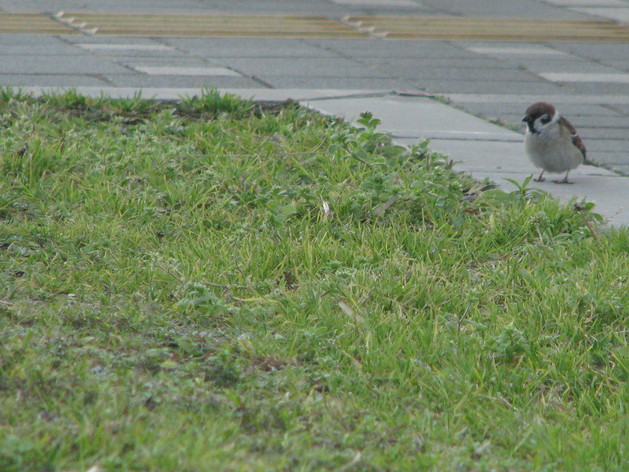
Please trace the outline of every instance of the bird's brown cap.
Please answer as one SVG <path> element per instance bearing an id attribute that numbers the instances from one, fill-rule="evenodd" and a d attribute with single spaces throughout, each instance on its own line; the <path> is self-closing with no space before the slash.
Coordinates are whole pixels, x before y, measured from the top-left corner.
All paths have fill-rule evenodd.
<path id="1" fill-rule="evenodd" d="M 551 104 L 547 102 L 540 101 L 535 103 L 531 105 L 527 108 L 525 113 L 526 115 L 535 119 L 546 114 L 553 116 L 556 112 L 555 107 Z"/>

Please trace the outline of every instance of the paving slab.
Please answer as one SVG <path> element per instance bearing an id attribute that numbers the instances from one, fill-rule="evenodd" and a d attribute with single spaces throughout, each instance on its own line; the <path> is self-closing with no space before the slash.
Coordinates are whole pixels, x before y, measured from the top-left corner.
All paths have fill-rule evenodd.
<path id="1" fill-rule="evenodd" d="M 620 83 L 625 84 L 629 83 L 629 74 L 616 72 L 608 73 L 575 72 L 573 73 L 559 72 L 545 72 L 538 74 L 542 77 L 554 82 L 580 82 L 603 83 Z"/>
<path id="2" fill-rule="evenodd" d="M 122 65 L 133 68 L 136 66 L 144 66 L 151 67 L 156 66 L 179 67 L 218 67 L 221 65 L 210 62 L 206 59 L 195 58 L 177 53 L 176 54 L 155 56 L 131 55 L 112 56 L 108 54 L 102 54 L 101 56 Z"/>
<path id="3" fill-rule="evenodd" d="M 598 122 L 598 118 L 606 120 L 604 122 L 612 125 L 616 123 L 620 123 L 621 127 L 625 117 L 626 119 L 629 115 L 604 103 L 593 105 L 589 104 L 560 103 L 561 112 L 567 116 L 573 117 L 578 116 L 588 117 L 588 125 L 602 125 L 603 121 Z"/>
<path id="4" fill-rule="evenodd" d="M 388 91 L 401 89 L 412 88 L 413 84 L 403 80 L 394 78 L 376 78 L 354 77 L 312 77 L 298 76 L 294 77 L 278 76 L 255 77 L 270 87 L 281 89 L 307 89 L 311 88 L 315 89 L 319 88 L 344 89 L 350 90 L 355 88 L 376 90 L 387 89 Z"/>
<path id="5" fill-rule="evenodd" d="M 208 63 L 201 58 L 195 58 L 188 55 L 168 46 L 162 45 L 121 44 L 77 44 L 77 47 L 94 55 L 99 57 L 118 62 L 140 58 L 155 61 L 160 61 L 164 62 L 181 60 L 185 59 L 190 62 L 194 61 L 197 63 Z"/>
<path id="6" fill-rule="evenodd" d="M 612 60 L 602 59 L 601 62 L 622 71 L 629 72 L 629 60 Z"/>
<path id="7" fill-rule="evenodd" d="M 568 104 L 560 102 L 553 102 L 560 112 L 563 115 L 576 125 L 580 121 L 585 126 L 612 126 L 616 124 L 620 127 L 629 127 L 629 118 L 617 110 L 601 105 L 580 105 Z M 527 107 L 531 102 L 526 104 L 504 101 L 499 109 L 495 103 L 463 102 L 451 102 L 463 106 L 465 110 L 479 116 L 489 117 L 494 119 L 499 117 L 506 123 L 518 126 L 523 128 L 523 124 L 521 120 Z"/>
<path id="8" fill-rule="evenodd" d="M 583 121 L 584 126 L 590 127 L 594 129 L 605 128 L 620 129 L 625 131 L 624 137 L 626 137 L 626 132 L 629 128 L 629 116 L 623 114 L 623 115 L 616 117 L 612 120 L 605 116 L 587 116 L 587 123 L 584 116 L 578 115 L 573 115 L 579 119 Z"/>
<path id="9" fill-rule="evenodd" d="M 250 75 L 254 75 L 262 78 L 279 76 L 286 77 L 337 77 L 342 78 L 346 77 L 367 78 L 389 78 L 390 75 L 373 67 L 362 64 L 353 60 L 342 58 L 293 58 L 289 60 L 282 58 L 268 58 L 252 58 L 222 59 L 221 63 Z"/>
<path id="10" fill-rule="evenodd" d="M 589 15 L 599 16 L 599 17 L 623 23 L 629 23 L 629 7 L 625 7 L 619 8 L 607 8 L 589 7 L 571 8 L 571 10 Z"/>
<path id="11" fill-rule="evenodd" d="M 477 16 L 501 18 L 515 17 L 520 18 L 545 19 L 549 18 L 566 19 L 580 19 L 587 18 L 588 14 L 563 8 L 538 1 L 531 5 L 531 2 L 521 1 L 489 0 L 476 0 L 472 1 L 450 0 L 421 0 L 425 6 L 433 8 L 438 11 L 456 16 L 462 16 L 473 17 Z"/>
<path id="12" fill-rule="evenodd" d="M 417 71 L 424 70 L 429 70 L 435 68 L 443 69 L 448 67 L 455 70 L 460 70 L 463 74 L 467 69 L 471 70 L 498 69 L 504 69 L 509 70 L 513 69 L 513 65 L 491 58 L 469 54 L 465 57 L 453 58 L 414 58 L 389 56 L 383 56 L 376 58 L 367 58 L 370 64 L 381 67 L 388 67 L 392 73 L 396 73 L 399 66 L 402 70 L 412 68 Z"/>
<path id="13" fill-rule="evenodd" d="M 587 136 L 591 132 L 590 136 L 595 137 L 610 138 L 617 137 L 620 139 L 624 139 L 629 128 L 629 117 L 625 116 L 619 116 L 617 112 L 610 110 L 610 113 L 615 113 L 614 118 L 610 120 L 610 115 L 587 115 L 571 113 L 568 107 L 561 106 L 560 113 L 567 118 L 576 128 L 579 132 L 581 137 Z M 500 113 L 500 120 L 508 125 L 515 126 L 519 129 L 524 129 L 524 124 L 521 120 L 525 112 L 519 107 L 514 107 L 512 112 Z M 474 109 L 472 114 L 484 115 Z M 612 134 L 606 134 L 608 129 Z"/>
<path id="14" fill-rule="evenodd" d="M 97 2 L 87 2 L 79 0 L 47 0 L 45 3 L 45 10 L 49 12 L 54 12 L 62 10 L 75 11 L 79 11 L 87 7 L 91 10 L 98 11 L 127 11 L 150 10 L 155 9 L 173 11 L 194 11 L 199 9 L 199 3 L 192 0 L 179 0 L 175 3 L 162 0 L 151 0 L 151 2 L 145 2 L 141 0 L 127 0 L 123 2 L 112 0 L 101 0 Z M 0 0 L 0 9 L 7 11 L 23 12 L 42 11 L 43 3 L 36 0 L 23 0 L 19 2 L 8 0 Z"/>
<path id="15" fill-rule="evenodd" d="M 557 61 L 546 59 L 522 59 L 518 60 L 510 59 L 510 62 L 520 67 L 524 67 L 540 76 L 552 81 L 557 81 L 543 75 L 547 73 L 556 74 L 582 73 L 593 74 L 617 74 L 623 71 L 611 65 L 602 64 L 582 59 L 573 58 L 573 56 L 569 56 L 570 59 Z"/>
<path id="16" fill-rule="evenodd" d="M 526 56 L 537 57 L 552 56 L 554 60 L 557 60 L 557 56 L 568 56 L 568 53 L 547 47 L 543 45 L 532 45 L 517 43 L 498 43 L 494 44 L 474 42 L 465 42 L 460 44 L 469 51 L 479 54 L 503 58 L 506 56 L 507 58 L 515 56 L 518 57 L 528 57 Z"/>
<path id="17" fill-rule="evenodd" d="M 164 89 L 169 89 L 176 90 L 189 88 L 193 90 L 198 90 L 203 87 L 208 88 L 223 88 L 227 87 L 248 89 L 261 85 L 253 79 L 247 77 L 205 76 L 157 75 L 139 74 L 122 74 L 112 75 L 108 74 L 104 75 L 109 85 L 114 85 L 123 89 L 132 89 L 137 92 L 141 90 L 146 91 L 153 89 L 160 91 Z M 153 94 L 144 96 L 150 97 Z"/>
<path id="18" fill-rule="evenodd" d="M 42 56 L 36 55 L 28 55 L 14 56 L 10 55 L 2 56 L 2 66 L 0 70 L 2 74 L 23 74 L 27 71 L 31 71 L 40 74 L 74 74 L 78 75 L 83 74 L 97 74 L 123 72 L 126 69 L 113 62 L 87 55 L 83 55 L 80 50 L 74 55 L 64 56 L 62 60 L 59 56 L 46 55 Z"/>
<path id="19" fill-rule="evenodd" d="M 411 0 L 329 0 L 332 2 L 341 5 L 361 6 L 364 7 L 369 6 L 374 7 L 381 7 L 385 8 L 396 7 L 402 7 L 417 10 L 424 8 L 418 2 Z"/>
<path id="20" fill-rule="evenodd" d="M 471 81 L 487 81 L 516 83 L 521 82 L 529 82 L 532 80 L 539 82 L 544 82 L 528 73 L 512 68 L 496 67 L 488 66 L 483 68 L 476 66 L 463 71 L 462 68 L 448 67 L 425 67 L 424 63 L 413 64 L 403 61 L 389 61 L 382 64 L 378 64 L 376 68 L 387 75 L 395 74 L 396 76 L 419 81 L 428 80 Z"/>
<path id="21" fill-rule="evenodd" d="M 279 58 L 301 58 L 305 59 L 310 57 L 321 58 L 327 57 L 336 58 L 343 57 L 334 51 L 329 51 L 319 46 L 313 41 L 291 38 L 166 38 L 160 38 L 163 43 L 186 51 L 197 56 L 213 58 Z"/>
<path id="22" fill-rule="evenodd" d="M 104 51 L 110 54 L 120 53 L 121 54 L 127 54 L 138 51 L 145 54 L 148 52 L 155 52 L 155 54 L 163 55 L 164 51 L 175 51 L 173 47 L 159 44 L 145 44 L 133 43 L 118 44 L 109 44 L 77 43 L 76 46 L 92 51 Z"/>
<path id="23" fill-rule="evenodd" d="M 348 56 L 357 58 L 361 57 L 376 58 L 416 58 L 429 59 L 429 58 L 446 60 L 454 58 L 471 58 L 470 53 L 446 41 L 411 40 L 399 39 L 371 39 L 310 39 L 304 40 L 307 44 Z"/>
<path id="24" fill-rule="evenodd" d="M 627 43 L 619 42 L 599 43 L 577 42 L 553 42 L 548 44 L 555 49 L 572 53 L 576 55 L 594 60 L 601 59 L 606 57 L 618 59 L 626 58 L 627 54 L 626 51 Z"/>
<path id="25" fill-rule="evenodd" d="M 565 82 L 566 86 L 573 90 L 575 94 L 612 94 L 617 96 L 620 98 L 629 97 L 629 84 L 625 83 L 595 82 Z"/>
<path id="26" fill-rule="evenodd" d="M 577 124 L 583 122 L 583 126 L 579 126 L 580 131 L 580 135 L 583 139 L 594 140 L 596 139 L 605 141 L 614 140 L 624 141 L 626 137 L 627 129 L 618 127 L 597 127 L 585 126 L 585 120 L 578 121 L 574 120 Z"/>
<path id="27" fill-rule="evenodd" d="M 629 154 L 627 151 L 627 145 L 626 140 L 614 139 L 597 140 L 593 139 L 588 141 L 587 146 L 589 153 L 596 162 L 598 161 L 598 152 L 615 152 L 624 154 L 626 163 L 629 164 Z"/>
<path id="28" fill-rule="evenodd" d="M 578 6 L 597 6 L 601 7 L 618 6 L 626 6 L 626 0 L 544 0 L 546 3 L 559 6 L 577 7 Z"/>
<path id="29" fill-rule="evenodd" d="M 620 166 L 627 166 L 629 163 L 629 159 L 626 152 L 620 151 L 615 152 L 606 150 L 602 151 L 597 151 L 597 159 L 600 158 L 600 161 L 611 167 L 611 170 L 613 170 Z"/>
<path id="30" fill-rule="evenodd" d="M 31 86 L 47 88 L 55 87 L 73 88 L 87 86 L 88 87 L 99 87 L 112 85 L 110 81 L 101 76 L 96 75 L 92 76 L 84 74 L 4 74 L 0 72 L 0 86 L 8 86 L 27 90 Z"/>
<path id="31" fill-rule="evenodd" d="M 503 81 L 489 80 L 472 80 L 474 79 L 462 80 L 417 79 L 411 81 L 416 87 L 421 88 L 434 94 L 447 95 L 458 93 L 477 94 L 481 94 L 489 90 L 495 93 L 509 95 L 515 90 L 519 90 L 524 94 L 531 94 L 535 93 L 539 97 L 558 94 L 562 92 L 568 94 L 573 93 L 573 91 L 563 88 L 557 84 L 541 80 L 532 80 L 514 83 L 507 80 Z"/>
<path id="32" fill-rule="evenodd" d="M 240 13 L 255 14 L 262 13 L 267 14 L 272 13 L 281 14 L 286 12 L 287 8 L 293 13 L 310 14 L 319 14 L 324 6 L 327 12 L 341 16 L 348 13 L 347 7 L 320 0 L 290 0 L 290 5 L 287 1 L 277 0 L 251 1 L 245 0 L 216 0 L 208 1 L 186 0 L 147 0 L 97 0 L 46 0 L 44 9 L 49 12 L 66 11 L 85 11 L 109 13 L 110 12 L 125 12 L 132 13 L 136 12 L 184 14 L 189 13 L 216 13 Z M 22 0 L 18 2 L 14 0 L 0 0 L 0 9 L 7 11 L 26 12 L 42 10 L 42 2 L 38 0 Z"/>
<path id="33" fill-rule="evenodd" d="M 60 42 L 51 41 L 49 44 L 22 44 L 18 43 L 12 44 L 0 44 L 0 56 L 7 56 L 7 55 L 24 57 L 47 56 L 73 56 L 82 55 L 85 57 L 89 57 L 87 53 L 71 45 Z"/>
<path id="34" fill-rule="evenodd" d="M 234 71 L 226 68 L 220 67 L 184 66 L 179 65 L 173 66 L 136 65 L 133 65 L 132 68 L 143 73 L 154 76 L 209 76 L 232 77 L 237 77 L 242 75 Z"/>
<path id="35" fill-rule="evenodd" d="M 507 102 L 525 104 L 530 104 L 542 98 L 553 103 L 558 103 L 580 105 L 598 105 L 602 104 L 623 105 L 629 105 L 629 95 L 601 94 L 576 94 L 572 93 L 558 94 L 506 94 L 484 93 L 464 94 L 466 93 L 449 93 L 444 96 L 454 101 L 464 103 L 502 103 Z"/>
<path id="36" fill-rule="evenodd" d="M 83 34 L 79 35 L 69 35 L 59 36 L 58 39 L 67 44 L 90 44 L 119 45 L 126 44 L 149 45 L 157 45 L 164 44 L 163 38 L 140 37 L 136 36 L 131 37 L 127 36 L 98 36 L 91 34 Z"/>

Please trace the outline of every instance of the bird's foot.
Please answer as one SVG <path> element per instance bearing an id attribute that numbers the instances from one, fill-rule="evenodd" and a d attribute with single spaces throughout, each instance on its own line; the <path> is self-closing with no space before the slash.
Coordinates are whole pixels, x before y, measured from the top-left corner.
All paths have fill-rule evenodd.
<path id="1" fill-rule="evenodd" d="M 543 177 L 537 177 L 539 178 L 534 178 L 533 181 L 538 182 L 544 182 L 546 179 Z"/>
<path id="2" fill-rule="evenodd" d="M 568 179 L 569 171 L 567 171 L 563 179 L 559 180 L 553 180 L 554 183 L 561 184 L 571 184 L 574 182 L 570 182 Z"/>

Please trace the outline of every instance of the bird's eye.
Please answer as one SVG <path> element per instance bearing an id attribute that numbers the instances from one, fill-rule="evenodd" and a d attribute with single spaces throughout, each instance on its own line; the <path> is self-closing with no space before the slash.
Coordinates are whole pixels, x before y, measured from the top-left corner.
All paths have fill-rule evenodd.
<path id="1" fill-rule="evenodd" d="M 551 119 L 548 115 L 544 115 L 541 120 L 542 125 L 543 124 L 546 124 L 550 122 L 551 120 Z"/>

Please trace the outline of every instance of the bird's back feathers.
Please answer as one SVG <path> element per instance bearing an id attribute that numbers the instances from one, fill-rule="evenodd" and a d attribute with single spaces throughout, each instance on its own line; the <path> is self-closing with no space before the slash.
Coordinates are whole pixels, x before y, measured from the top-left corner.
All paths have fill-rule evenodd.
<path id="1" fill-rule="evenodd" d="M 564 125 L 566 129 L 570 132 L 572 140 L 573 145 L 578 148 L 583 156 L 584 161 L 587 159 L 586 155 L 587 151 L 581 139 L 577 133 L 576 130 L 568 120 L 561 116 L 559 122 Z"/>

